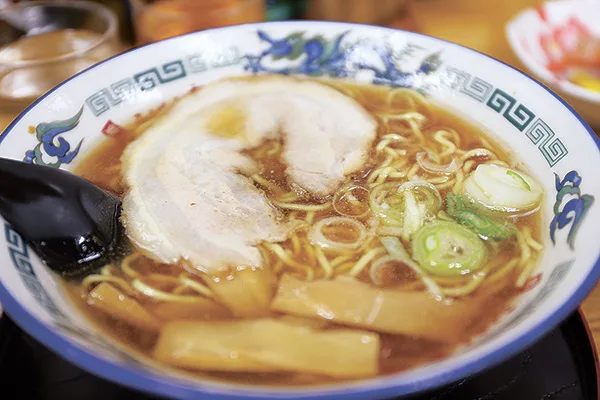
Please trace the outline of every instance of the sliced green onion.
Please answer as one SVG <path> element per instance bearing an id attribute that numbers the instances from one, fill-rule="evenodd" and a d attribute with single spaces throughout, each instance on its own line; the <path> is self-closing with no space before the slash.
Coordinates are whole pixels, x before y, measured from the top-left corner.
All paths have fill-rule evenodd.
<path id="1" fill-rule="evenodd" d="M 463 210 L 456 216 L 456 220 L 463 225 L 471 229 L 480 235 L 482 238 L 499 241 L 505 240 L 510 238 L 516 236 L 517 230 L 515 226 L 509 223 L 503 225 L 496 223 L 489 219 L 481 216 L 470 210 Z"/>
<path id="2" fill-rule="evenodd" d="M 396 207 L 403 202 L 402 196 L 398 194 L 399 185 L 396 183 L 387 183 L 375 187 L 371 192 L 369 200 L 371 211 L 381 218 L 382 221 L 387 225 L 401 225 L 402 215 L 402 211 Z"/>
<path id="3" fill-rule="evenodd" d="M 433 279 L 426 274 L 418 264 L 413 261 L 399 239 L 395 237 L 382 237 L 379 239 L 388 252 L 389 256 L 384 256 L 373 263 L 369 271 L 370 278 L 373 283 L 378 286 L 383 286 L 380 277 L 382 268 L 383 268 L 391 262 L 397 262 L 410 268 L 419 276 L 428 290 L 438 301 L 443 299 L 444 297 L 441 289 Z"/>
<path id="4" fill-rule="evenodd" d="M 416 198 L 410 190 L 404 192 L 404 199 L 405 211 L 403 215 L 403 236 L 410 235 L 418 230 L 422 226 L 425 215 L 424 216 L 425 209 L 418 204 Z"/>
<path id="5" fill-rule="evenodd" d="M 448 165 L 440 165 L 438 157 L 437 164 L 428 160 L 427 155 L 431 159 L 432 152 L 427 152 L 421 152 L 416 154 L 416 160 L 419 165 L 422 169 L 426 171 L 434 174 L 449 175 L 455 173 L 458 169 L 462 167 L 462 161 L 458 162 L 454 158 Z"/>
<path id="6" fill-rule="evenodd" d="M 407 251 L 404 247 L 402 243 L 399 239 L 395 237 L 391 237 L 387 236 L 388 237 L 380 237 L 380 241 L 385 248 L 391 256 L 399 258 L 403 258 L 410 259 L 410 257 Z"/>
<path id="7" fill-rule="evenodd" d="M 486 258 L 487 252 L 484 242 L 473 232 L 464 226 L 454 222 L 446 221 L 435 221 L 426 225 L 417 232 L 412 242 L 413 257 L 423 269 L 435 275 L 448 276 L 454 276 L 468 274 L 482 267 Z"/>
<path id="8" fill-rule="evenodd" d="M 411 181 L 400 184 L 398 183 L 391 183 L 379 185 L 372 190 L 369 201 L 371 209 L 380 219 L 384 226 L 402 228 L 402 237 L 407 240 L 429 219 L 433 219 L 441 208 L 442 200 L 438 190 L 435 186 L 428 182 L 424 181 Z"/>
<path id="9" fill-rule="evenodd" d="M 490 164 L 481 164 L 463 183 L 463 194 L 472 204 L 486 211 L 512 214 L 530 211 L 539 206 L 543 195 L 543 189 L 539 183 L 527 175 L 502 166 Z"/>
<path id="10" fill-rule="evenodd" d="M 446 197 L 446 209 L 448 215 L 453 216 L 460 212 L 464 207 L 462 200 L 459 196 L 451 192 L 449 192 Z"/>
<path id="11" fill-rule="evenodd" d="M 348 217 L 362 217 L 369 213 L 369 190 L 364 187 L 356 185 L 347 185 L 338 190 L 335 194 L 332 203 L 334 210 L 340 215 Z"/>
<path id="12" fill-rule="evenodd" d="M 529 183 L 520 175 L 514 171 L 512 170 L 508 170 L 507 169 L 506 174 L 510 176 L 520 183 L 526 190 L 531 191 L 531 187 Z"/>
<path id="13" fill-rule="evenodd" d="M 365 243 L 368 237 L 366 228 L 361 222 L 348 217 L 335 216 L 320 220 L 312 227 L 308 234 L 308 238 L 313 245 L 317 245 L 323 248 L 336 249 L 357 249 Z M 322 230 L 328 227 L 336 227 L 336 226 L 344 231 L 354 230 L 356 238 L 351 242 L 342 241 L 327 237 Z"/>
<path id="14" fill-rule="evenodd" d="M 515 225 L 508 222 L 501 223 L 496 222 L 489 218 L 479 215 L 475 211 L 465 208 L 462 199 L 457 195 L 453 193 L 448 193 L 446 200 L 447 213 L 458 222 L 472 230 L 483 238 L 498 241 L 505 240 L 516 235 L 517 231 Z"/>

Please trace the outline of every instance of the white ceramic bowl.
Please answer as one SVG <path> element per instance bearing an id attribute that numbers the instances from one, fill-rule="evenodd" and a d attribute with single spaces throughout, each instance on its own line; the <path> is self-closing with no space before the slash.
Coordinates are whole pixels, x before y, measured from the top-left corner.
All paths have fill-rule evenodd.
<path id="1" fill-rule="evenodd" d="M 516 307 L 474 343 L 446 360 L 406 372 L 347 384 L 304 388 L 262 388 L 195 380 L 170 373 L 137 359 L 97 332 L 63 295 L 56 278 L 22 241 L 21 237 L 6 224 L 0 239 L 0 301 L 8 314 L 31 335 L 70 361 L 99 376 L 141 390 L 178 398 L 307 398 L 318 397 L 344 399 L 389 397 L 412 393 L 454 381 L 495 364 L 530 345 L 572 313 L 594 285 L 599 275 L 600 206 L 592 201 L 600 196 L 600 153 L 594 133 L 565 102 L 531 78 L 480 53 L 430 37 L 386 28 L 326 22 L 278 22 L 225 28 L 190 34 L 132 50 L 95 66 L 55 88 L 29 107 L 1 136 L 0 156 L 69 169 L 111 133 L 111 122 L 124 125 L 136 113 L 144 112 L 192 88 L 222 77 L 264 71 L 339 77 L 378 84 L 414 87 L 460 115 L 474 121 L 511 148 L 540 179 L 545 189 L 542 211 L 545 252 L 540 263 L 538 284 L 519 298 Z M 302 40 L 319 40 L 328 52 L 290 57 L 289 35 L 302 33 Z M 71 120 L 60 125 L 52 121 Z"/>
<path id="2" fill-rule="evenodd" d="M 523 64 L 531 74 L 548 85 L 555 90 L 566 100 L 594 127 L 600 127 L 600 93 L 579 86 L 565 79 L 560 79 L 547 68 L 549 62 L 562 54 L 576 42 L 572 39 L 576 37 L 600 36 L 600 3 L 596 0 L 560 0 L 545 3 L 536 8 L 530 8 L 523 11 L 510 20 L 506 27 L 506 33 L 510 46 Z"/>

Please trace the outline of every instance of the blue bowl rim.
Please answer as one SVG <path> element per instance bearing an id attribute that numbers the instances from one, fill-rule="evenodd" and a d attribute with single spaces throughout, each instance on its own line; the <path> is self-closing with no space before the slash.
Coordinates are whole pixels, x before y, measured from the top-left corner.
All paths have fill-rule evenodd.
<path id="1" fill-rule="evenodd" d="M 533 344 L 558 325 L 573 312 L 591 291 L 600 277 L 600 253 L 589 274 L 572 296 L 546 319 L 520 335 L 511 343 L 478 359 L 468 362 L 457 368 L 447 372 L 442 371 L 425 379 L 418 380 L 411 383 L 393 384 L 393 377 L 388 378 L 390 384 L 374 388 L 350 388 L 345 390 L 343 386 L 308 392 L 296 388 L 278 393 L 270 392 L 261 393 L 259 388 L 249 392 L 242 389 L 230 389 L 208 388 L 188 383 L 174 381 L 167 377 L 159 377 L 145 373 L 128 366 L 118 365 L 101 358 L 60 336 L 30 313 L 12 295 L 0 280 L 0 302 L 8 315 L 30 335 L 68 361 L 100 377 L 144 392 L 182 399 L 191 399 L 201 395 L 207 399 L 216 399 L 241 398 L 250 400 L 269 398 L 296 399 L 313 399 L 317 397 L 327 399 L 340 399 L 387 398 L 418 393 L 452 383 L 498 364 Z M 513 70 L 543 88 L 566 108 L 588 132 L 600 153 L 600 139 L 580 115 L 565 101 L 544 84 L 509 64 L 481 52 L 453 42 L 417 32 L 369 24 L 360 24 L 331 21 L 303 21 L 272 21 L 208 29 L 184 34 L 163 40 L 160 42 L 175 40 L 179 38 L 200 33 L 232 29 L 240 26 L 259 27 L 266 25 L 289 24 L 307 25 L 311 24 L 330 25 L 361 26 L 425 37 L 452 46 L 456 46 L 488 58 Z M 0 135 L 0 144 L 22 118 L 41 101 L 70 81 L 101 65 L 126 54 L 156 43 L 155 42 L 133 48 L 102 61 L 74 75 L 47 92 L 27 107 Z"/>

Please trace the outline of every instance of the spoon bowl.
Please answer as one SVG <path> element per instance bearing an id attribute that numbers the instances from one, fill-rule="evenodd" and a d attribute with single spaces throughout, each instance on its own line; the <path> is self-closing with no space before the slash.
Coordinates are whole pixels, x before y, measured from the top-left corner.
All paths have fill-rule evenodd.
<path id="1" fill-rule="evenodd" d="M 29 244 L 48 267 L 66 277 L 73 277 L 104 265 L 119 246 L 122 231 L 119 219 L 121 202 L 118 197 L 98 187 L 87 180 L 67 171 L 8 159 L 0 157 L 0 213 L 4 218 Z"/>

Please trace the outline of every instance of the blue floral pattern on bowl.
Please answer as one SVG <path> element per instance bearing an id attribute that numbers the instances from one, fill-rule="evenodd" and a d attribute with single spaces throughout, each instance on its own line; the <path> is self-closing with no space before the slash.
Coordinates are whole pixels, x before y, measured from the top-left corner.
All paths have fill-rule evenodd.
<path id="1" fill-rule="evenodd" d="M 295 32 L 281 39 L 272 38 L 264 31 L 258 30 L 258 37 L 270 46 L 259 55 L 246 55 L 244 68 L 252 73 L 299 74 L 316 77 L 325 75 L 337 78 L 347 78 L 355 76 L 358 72 L 366 70 L 375 73 L 371 83 L 387 85 L 393 87 L 416 88 L 415 78 L 422 74 L 429 74 L 435 72 L 441 64 L 440 53 L 434 53 L 423 59 L 418 69 L 408 72 L 402 71 L 395 62 L 403 56 L 409 55 L 416 46 L 409 44 L 397 58 L 389 47 L 367 42 L 348 44 L 343 42 L 348 32 L 342 33 L 331 39 L 318 35 L 308 38 L 306 32 Z M 354 51 L 367 46 L 372 47 L 379 55 L 381 66 L 376 63 L 356 62 L 348 66 L 348 55 Z M 265 65 L 266 60 L 275 61 L 284 60 L 291 61 L 288 66 L 277 68 L 270 67 Z"/>
<path id="2" fill-rule="evenodd" d="M 554 205 L 553 210 L 555 216 L 550 224 L 550 236 L 553 243 L 556 244 L 556 231 L 564 228 L 570 225 L 571 227 L 568 232 L 567 239 L 570 248 L 574 251 L 575 243 L 575 237 L 580 226 L 589 209 L 594 202 L 594 197 L 587 194 L 582 194 L 580 186 L 582 179 L 577 171 L 569 171 L 562 180 L 555 174 L 556 201 Z M 565 196 L 574 196 L 566 202 L 564 202 Z"/>
<path id="3" fill-rule="evenodd" d="M 78 112 L 73 116 L 65 120 L 54 121 L 49 123 L 41 122 L 35 128 L 35 133 L 38 144 L 31 150 L 27 151 L 23 161 L 40 165 L 58 168 L 63 164 L 69 164 L 78 154 L 84 139 L 80 140 L 73 150 L 71 150 L 71 144 L 61 135 L 74 129 L 78 125 L 84 109 L 83 105 Z M 44 161 L 44 155 L 56 160 L 54 162 L 48 161 Z"/>

